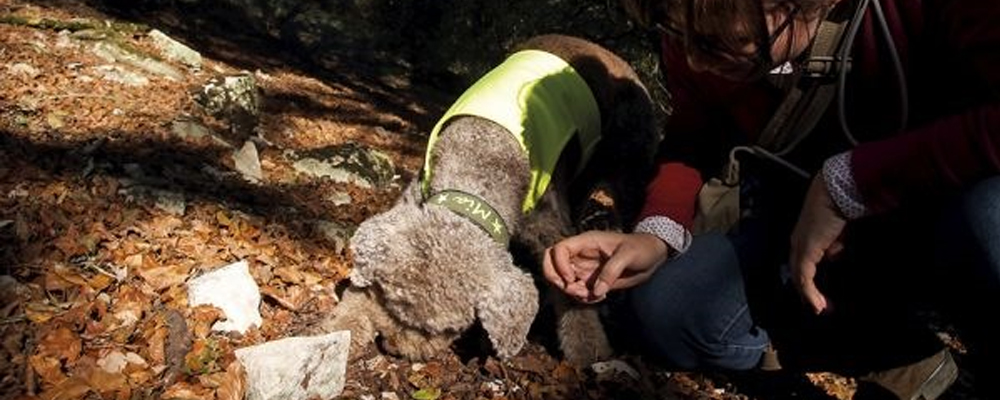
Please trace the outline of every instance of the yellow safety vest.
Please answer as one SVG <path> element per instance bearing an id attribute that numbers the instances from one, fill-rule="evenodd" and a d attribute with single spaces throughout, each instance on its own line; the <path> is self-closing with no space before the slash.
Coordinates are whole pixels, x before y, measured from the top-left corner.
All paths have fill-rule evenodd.
<path id="1" fill-rule="evenodd" d="M 581 169 L 592 154 L 601 135 L 600 113 L 594 96 L 587 84 L 567 62 L 552 54 L 537 50 L 524 50 L 511 55 L 506 61 L 483 76 L 460 97 L 437 123 L 430 135 L 425 156 L 422 187 L 425 197 L 429 194 L 430 181 L 433 173 L 430 154 L 441 130 L 451 118 L 461 115 L 476 116 L 488 119 L 504 127 L 517 138 L 523 150 L 527 152 L 531 168 L 531 181 L 522 208 L 525 213 L 530 212 L 544 193 L 563 149 L 574 135 L 578 135 L 581 143 Z"/>

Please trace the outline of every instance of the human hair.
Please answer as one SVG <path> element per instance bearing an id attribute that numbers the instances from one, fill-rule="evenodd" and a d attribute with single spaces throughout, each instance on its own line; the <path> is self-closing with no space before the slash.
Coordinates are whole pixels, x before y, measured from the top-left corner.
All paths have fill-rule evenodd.
<path id="1" fill-rule="evenodd" d="M 657 29 L 681 41 L 689 58 L 701 64 L 739 66 L 735 68 L 728 68 L 726 75 L 734 79 L 750 79 L 762 75 L 773 67 L 772 46 L 780 35 L 787 31 L 795 31 L 796 24 L 815 20 L 823 15 L 836 0 L 621 0 L 625 12 L 638 24 Z M 783 43 L 785 53 L 790 55 L 792 41 L 787 39 Z"/>
<path id="2" fill-rule="evenodd" d="M 830 5 L 831 0 L 620 0 L 622 6 L 627 15 L 635 22 L 644 27 L 652 27 L 669 19 L 679 21 L 687 20 L 689 13 L 698 16 L 707 17 L 703 23 L 739 20 L 751 17 L 750 23 L 759 24 L 762 16 L 754 11 L 766 5 L 781 4 L 793 5 L 799 9 L 802 15 L 811 17 Z"/>

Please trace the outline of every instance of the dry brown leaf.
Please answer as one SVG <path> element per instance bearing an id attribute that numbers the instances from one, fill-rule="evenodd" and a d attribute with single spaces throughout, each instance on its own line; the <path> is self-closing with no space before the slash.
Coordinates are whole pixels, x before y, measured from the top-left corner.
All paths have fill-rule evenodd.
<path id="1" fill-rule="evenodd" d="M 70 267 L 62 263 L 54 263 L 50 269 L 46 271 L 44 283 L 45 289 L 49 291 L 61 291 L 77 287 L 89 287 L 87 281 L 76 268 Z"/>
<path id="2" fill-rule="evenodd" d="M 125 375 L 120 372 L 110 372 L 99 366 L 93 357 L 89 356 L 85 356 L 73 367 L 73 376 L 81 378 L 87 383 L 92 391 L 96 392 L 103 398 L 111 398 L 128 399 L 131 394 L 131 388 L 127 380 Z"/>
<path id="3" fill-rule="evenodd" d="M 53 245 L 63 253 L 66 258 L 82 254 L 86 254 L 89 250 L 84 242 L 77 226 L 73 224 L 69 224 L 63 233 L 53 240 Z"/>
<path id="4" fill-rule="evenodd" d="M 279 288 L 269 285 L 260 287 L 260 293 L 274 300 L 280 305 L 285 308 L 293 311 L 297 311 L 306 298 L 307 294 L 299 287 L 290 287 L 283 290 Z"/>
<path id="5" fill-rule="evenodd" d="M 25 315 L 27 319 L 36 324 L 42 324 L 50 320 L 62 311 L 61 308 L 39 301 L 25 303 Z"/>
<path id="6" fill-rule="evenodd" d="M 189 329 L 195 338 L 207 338 L 211 332 L 211 326 L 225 315 L 222 310 L 210 304 L 202 304 L 194 307 L 190 309 L 188 317 L 188 323 Z"/>
<path id="7" fill-rule="evenodd" d="M 285 266 L 281 266 L 273 269 L 274 275 L 278 277 L 286 283 L 291 284 L 298 284 L 302 283 L 305 279 L 305 277 L 301 271 L 297 267 Z"/>
<path id="8" fill-rule="evenodd" d="M 578 379 L 577 372 L 572 366 L 565 362 L 560 362 L 552 372 L 552 376 L 556 379 L 560 381 L 569 381 Z"/>
<path id="9" fill-rule="evenodd" d="M 49 385 L 55 385 L 67 379 L 66 375 L 62 371 L 62 364 L 60 360 L 54 357 L 49 356 L 31 355 L 28 360 L 34 372 L 34 374 L 38 376 L 42 383 Z"/>
<path id="10" fill-rule="evenodd" d="M 185 381 L 181 381 L 172 385 L 165 390 L 160 398 L 163 400 L 214 400 L 215 397 L 213 389 L 206 388 L 199 384 L 191 383 Z"/>
<path id="11" fill-rule="evenodd" d="M 87 280 L 88 286 L 97 292 L 100 292 L 107 288 L 117 280 L 110 276 L 101 273 L 97 273 L 92 277 Z"/>
<path id="12" fill-rule="evenodd" d="M 50 330 L 42 336 L 36 348 L 35 355 L 52 357 L 62 361 L 72 362 L 78 359 L 82 350 L 82 343 L 80 337 L 69 329 L 61 326 Z"/>
<path id="13" fill-rule="evenodd" d="M 245 395 L 246 377 L 244 369 L 241 363 L 235 360 L 226 367 L 225 372 L 221 374 L 221 378 L 216 391 L 216 400 L 242 400 Z"/>
<path id="14" fill-rule="evenodd" d="M 131 326 L 140 320 L 146 313 L 151 305 L 151 299 L 134 286 L 128 285 L 121 285 L 114 294 L 112 308 L 111 306 L 112 314 L 117 320 L 119 326 Z"/>
<path id="15" fill-rule="evenodd" d="M 155 216 L 154 218 L 143 225 L 143 230 L 146 234 L 148 239 L 158 239 L 169 238 L 175 234 L 177 229 L 184 225 L 184 220 L 168 214 Z"/>
<path id="16" fill-rule="evenodd" d="M 190 267 L 183 265 L 174 264 L 162 265 L 156 265 L 151 262 L 144 262 L 144 265 L 135 272 L 154 288 L 154 290 L 159 291 L 172 286 L 180 285 L 189 277 L 190 271 Z"/>
<path id="17" fill-rule="evenodd" d="M 66 379 L 50 389 L 43 392 L 40 396 L 43 399 L 52 400 L 75 399 L 81 399 L 91 390 L 91 386 L 86 380 L 76 377 Z"/>
<path id="18" fill-rule="evenodd" d="M 165 365 L 166 362 L 165 351 L 166 342 L 168 334 L 167 326 L 163 321 L 163 317 L 158 314 L 149 323 L 142 334 L 145 345 L 141 347 L 145 352 L 144 358 L 153 365 Z"/>
<path id="19" fill-rule="evenodd" d="M 185 370 L 188 374 L 195 375 L 207 374 L 219 370 L 218 361 L 220 354 L 218 342 L 214 339 L 210 338 L 202 338 L 195 340 L 190 350 L 184 358 L 184 366 Z"/>

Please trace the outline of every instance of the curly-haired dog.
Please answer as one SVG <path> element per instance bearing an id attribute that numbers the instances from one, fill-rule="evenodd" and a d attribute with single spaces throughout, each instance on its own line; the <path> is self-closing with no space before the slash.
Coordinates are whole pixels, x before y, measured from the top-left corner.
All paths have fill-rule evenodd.
<path id="1" fill-rule="evenodd" d="M 539 267 L 544 248 L 580 229 L 618 229 L 637 214 L 658 139 L 650 96 L 629 64 L 604 48 L 582 39 L 558 35 L 544 35 L 527 40 L 504 62 L 467 90 L 442 118 L 430 137 L 424 169 L 392 208 L 361 223 L 349 244 L 355 261 L 350 278 L 352 284 L 323 329 L 351 329 L 353 354 L 380 335 L 387 350 L 412 359 L 425 359 L 448 349 L 452 342 L 479 319 L 499 357 L 514 356 L 522 347 L 539 307 L 539 295 L 532 275 L 515 265 L 511 247 L 527 253 Z M 595 309 L 556 301 L 557 335 L 565 358 L 581 364 L 610 356 L 611 350 Z"/>

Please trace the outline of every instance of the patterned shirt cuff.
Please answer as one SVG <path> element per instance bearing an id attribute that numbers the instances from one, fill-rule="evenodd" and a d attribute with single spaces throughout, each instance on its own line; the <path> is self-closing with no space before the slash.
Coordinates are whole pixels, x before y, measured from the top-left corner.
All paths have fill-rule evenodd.
<path id="1" fill-rule="evenodd" d="M 822 172 L 829 194 L 843 216 L 850 220 L 862 217 L 867 214 L 867 208 L 864 204 L 855 182 L 851 166 L 851 152 L 844 152 L 831 157 L 825 161 Z"/>
<path id="2" fill-rule="evenodd" d="M 675 257 L 685 252 L 691 244 L 692 238 L 691 233 L 680 224 L 667 217 L 661 216 L 653 216 L 642 219 L 636 226 L 633 232 L 651 234 L 661 239 L 670 247 L 674 250 L 671 258 Z"/>

